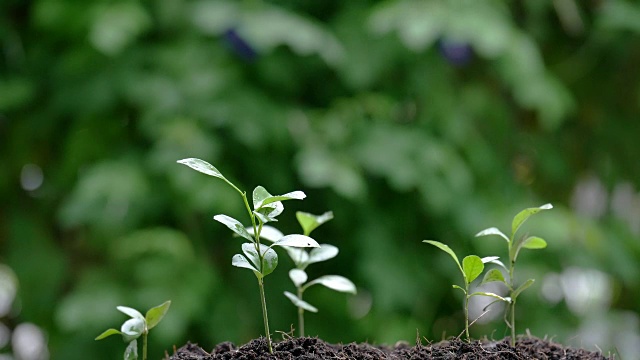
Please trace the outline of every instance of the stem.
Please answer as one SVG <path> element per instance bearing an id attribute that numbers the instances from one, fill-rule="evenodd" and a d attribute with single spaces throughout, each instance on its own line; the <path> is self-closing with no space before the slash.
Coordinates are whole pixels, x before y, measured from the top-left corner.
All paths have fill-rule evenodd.
<path id="1" fill-rule="evenodd" d="M 143 334 L 143 353 L 142 360 L 146 360 L 147 358 L 147 336 L 148 332 L 145 328 L 145 330 Z"/>
<path id="2" fill-rule="evenodd" d="M 512 296 L 514 289 L 514 273 L 515 261 L 511 259 L 510 264 L 509 274 L 510 284 L 510 293 L 511 299 L 510 308 L 511 306 L 510 313 L 510 318 L 511 338 L 511 345 L 515 347 L 515 307 L 516 299 Z"/>
<path id="3" fill-rule="evenodd" d="M 467 292 L 466 294 L 465 292 L 465 303 L 464 307 L 465 323 L 465 331 L 468 343 L 469 341 L 470 343 L 469 326 L 469 322 L 468 307 L 470 295 L 469 297 Z"/>
<path id="4" fill-rule="evenodd" d="M 268 322 L 268 318 L 267 311 L 265 295 L 264 291 L 264 287 L 263 278 L 259 278 L 258 280 L 260 292 L 262 309 L 264 326 L 265 328 L 265 334 L 269 351 L 269 353 L 273 353 L 270 335 Z"/>
<path id="5" fill-rule="evenodd" d="M 300 333 L 300 337 L 304 337 L 304 310 L 302 307 L 298 307 L 298 318 Z M 298 297 L 301 301 L 302 299 L 302 295 L 303 291 L 302 288 L 298 287 Z"/>

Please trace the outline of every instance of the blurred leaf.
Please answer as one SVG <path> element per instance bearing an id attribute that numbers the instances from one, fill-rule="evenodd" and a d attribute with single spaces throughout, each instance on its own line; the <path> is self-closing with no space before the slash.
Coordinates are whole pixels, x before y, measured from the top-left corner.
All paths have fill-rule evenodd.
<path id="1" fill-rule="evenodd" d="M 224 214 L 214 215 L 214 219 L 228 227 L 231 230 L 238 235 L 252 242 L 254 242 L 253 238 L 247 231 L 243 225 L 237 220 Z"/>
<path id="2" fill-rule="evenodd" d="M 145 317 L 147 324 L 149 330 L 155 327 L 164 317 L 169 309 L 170 305 L 171 305 L 171 301 L 167 301 L 162 304 L 152 308 L 148 310 Z"/>
<path id="3" fill-rule="evenodd" d="M 330 211 L 325 213 L 321 215 L 314 215 L 309 213 L 298 211 L 296 213 L 296 217 L 302 228 L 305 235 L 309 236 L 312 231 L 319 226 L 333 218 L 333 213 Z"/>
<path id="4" fill-rule="evenodd" d="M 356 294 L 357 291 L 355 285 L 348 279 L 344 277 L 336 275 L 326 275 L 318 278 L 309 282 L 305 285 L 305 289 L 309 287 L 316 284 L 320 284 L 326 287 L 336 291 L 349 293 Z"/>
<path id="5" fill-rule="evenodd" d="M 318 309 L 306 302 L 302 300 L 295 295 L 289 292 L 285 291 L 284 294 L 287 298 L 289 298 L 294 305 L 307 311 L 314 312 L 314 313 L 318 312 Z"/>
<path id="6" fill-rule="evenodd" d="M 310 247 L 315 248 L 319 248 L 320 246 L 315 240 L 307 236 L 303 235 L 295 234 L 287 235 L 274 242 L 272 246 L 294 247 L 305 248 Z"/>
<path id="7" fill-rule="evenodd" d="M 289 271 L 289 276 L 292 281 L 296 287 L 299 287 L 307 281 L 308 277 L 306 273 L 303 270 L 299 269 L 293 269 Z"/>

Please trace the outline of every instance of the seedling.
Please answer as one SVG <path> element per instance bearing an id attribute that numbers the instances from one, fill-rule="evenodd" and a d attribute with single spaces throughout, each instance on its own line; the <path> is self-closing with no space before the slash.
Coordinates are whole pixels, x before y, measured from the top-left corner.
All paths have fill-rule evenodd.
<path id="1" fill-rule="evenodd" d="M 271 195 L 263 186 L 258 186 L 254 189 L 252 198 L 253 210 L 250 206 L 245 192 L 241 190 L 220 173 L 214 166 L 205 161 L 194 158 L 189 158 L 177 161 L 200 172 L 223 180 L 241 195 L 251 222 L 251 233 L 236 219 L 222 214 L 214 216 L 214 220 L 223 224 L 242 238 L 248 241 L 242 244 L 243 255 L 238 253 L 232 257 L 232 265 L 237 267 L 251 270 L 257 278 L 259 287 L 264 326 L 269 352 L 273 353 L 268 322 L 268 318 L 264 288 L 264 277 L 273 272 L 278 264 L 278 257 L 273 248 L 274 246 L 293 247 L 319 247 L 318 243 L 308 236 L 296 234 L 284 236 L 278 239 L 269 246 L 265 245 L 260 242 L 261 235 L 264 225 L 269 222 L 277 221 L 276 217 L 282 213 L 284 209 L 282 201 L 289 200 L 302 200 L 307 196 L 301 191 L 296 191 L 277 196 Z"/>
<path id="2" fill-rule="evenodd" d="M 469 328 L 469 321 L 468 306 L 470 298 L 474 296 L 486 296 L 495 298 L 501 301 L 507 302 L 511 299 L 502 297 L 494 293 L 488 292 L 470 292 L 470 285 L 484 270 L 485 263 L 495 263 L 503 266 L 496 256 L 481 258 L 475 255 L 471 255 L 467 256 L 463 259 L 461 264 L 456 255 L 450 247 L 437 241 L 425 240 L 423 242 L 433 245 L 450 255 L 456 263 L 464 279 L 464 288 L 457 285 L 453 285 L 453 288 L 463 291 L 465 298 L 464 304 L 465 326 L 465 333 L 468 341 L 470 341 Z"/>
<path id="3" fill-rule="evenodd" d="M 314 285 L 319 284 L 335 291 L 356 294 L 357 291 L 355 285 L 348 279 L 342 276 L 336 275 L 328 275 L 322 276 L 314 280 L 307 282 L 308 277 L 305 271 L 306 267 L 310 264 L 328 260 L 336 256 L 339 251 L 337 247 L 327 244 L 321 244 L 319 248 L 312 249 L 309 253 L 303 249 L 288 249 L 288 253 L 296 265 L 295 269 L 290 270 L 289 275 L 297 290 L 297 296 L 285 290 L 284 295 L 291 300 L 294 305 L 298 308 L 298 318 L 300 337 L 304 337 L 304 311 L 318 312 L 318 309 L 302 299 L 305 290 Z M 322 215 L 318 216 L 303 212 L 297 212 L 296 215 L 298 221 L 303 229 L 303 233 L 308 236 L 316 227 L 334 218 L 332 212 L 327 212 Z"/>
<path id="4" fill-rule="evenodd" d="M 138 353 L 137 340 L 141 335 L 143 338 L 143 345 L 142 360 L 147 360 L 147 340 L 148 332 L 157 325 L 163 318 L 170 307 L 171 301 L 168 301 L 147 311 L 146 315 L 143 317 L 141 313 L 133 308 L 118 305 L 117 309 L 131 318 L 123 323 L 120 330 L 110 328 L 95 338 L 95 340 L 100 340 L 113 335 L 118 334 L 122 335 L 124 340 L 128 345 L 124 353 L 124 360 L 138 360 Z"/>
<path id="5" fill-rule="evenodd" d="M 483 283 L 498 281 L 504 283 L 508 288 L 511 301 L 509 305 L 509 318 L 507 321 L 505 313 L 505 321 L 511 332 L 511 345 L 515 347 L 515 307 L 518 295 L 534 283 L 535 279 L 529 279 L 520 285 L 516 287 L 514 280 L 514 273 L 516 260 L 521 249 L 544 249 L 547 245 L 545 240 L 539 237 L 526 234 L 516 240 L 516 233 L 523 223 L 531 216 L 543 210 L 548 210 L 554 207 L 550 204 L 546 204 L 539 207 L 525 209 L 520 212 L 513 218 L 511 236 L 508 237 L 496 227 L 488 228 L 476 234 L 476 237 L 491 235 L 496 235 L 501 237 L 507 242 L 509 259 L 509 265 L 508 269 L 503 265 L 509 276 L 508 282 L 504 277 L 502 273 L 499 269 L 493 269 L 484 275 Z"/>

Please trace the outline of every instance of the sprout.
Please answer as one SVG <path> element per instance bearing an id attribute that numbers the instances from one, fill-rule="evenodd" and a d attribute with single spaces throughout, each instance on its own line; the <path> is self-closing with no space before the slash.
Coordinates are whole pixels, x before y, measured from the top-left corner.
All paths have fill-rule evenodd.
<path id="1" fill-rule="evenodd" d="M 489 263 L 502 264 L 497 256 L 481 258 L 475 255 L 470 255 L 465 257 L 461 264 L 456 255 L 450 248 L 450 247 L 437 241 L 425 240 L 423 242 L 433 245 L 450 255 L 456 263 L 464 279 L 464 288 L 457 285 L 453 285 L 453 288 L 462 290 L 465 295 L 464 307 L 465 323 L 465 333 L 468 341 L 470 341 L 469 328 L 469 320 L 468 309 L 469 299 L 473 296 L 485 296 L 492 297 L 505 302 L 509 302 L 510 298 L 504 298 L 494 293 L 488 292 L 476 292 L 470 293 L 470 285 L 484 270 L 484 264 Z"/>
<path id="2" fill-rule="evenodd" d="M 515 346 L 515 304 L 520 293 L 529 287 L 534 283 L 535 279 L 529 279 L 516 288 L 514 278 L 515 263 L 521 249 L 544 249 L 547 245 L 546 241 L 542 238 L 526 234 L 518 239 L 515 236 L 518 230 L 529 217 L 543 210 L 548 210 L 554 207 L 550 204 L 546 204 L 539 207 L 525 209 L 520 212 L 513 218 L 512 223 L 511 236 L 508 237 L 496 227 L 488 228 L 476 234 L 476 237 L 492 235 L 497 235 L 504 239 L 507 243 L 509 259 L 509 266 L 508 270 L 504 265 L 500 265 L 507 270 L 509 275 L 508 281 L 504 279 L 502 272 L 498 269 L 494 269 L 486 273 L 482 283 L 498 281 L 503 283 L 507 286 L 511 300 L 509 309 L 510 311 L 509 320 L 505 319 L 507 325 L 511 330 L 511 344 Z"/>
<path id="3" fill-rule="evenodd" d="M 131 317 L 122 324 L 120 331 L 110 328 L 95 338 L 95 340 L 100 340 L 115 334 L 123 335 L 123 339 L 128 345 L 124 353 L 124 360 L 134 360 L 138 359 L 137 340 L 140 336 L 143 336 L 143 353 L 142 360 L 147 360 L 147 340 L 148 332 L 157 325 L 163 318 L 170 307 L 171 301 L 167 301 L 162 304 L 148 310 L 145 316 L 135 309 L 123 306 L 118 306 L 117 310 Z"/>
<path id="4" fill-rule="evenodd" d="M 251 270 L 257 278 L 259 286 L 264 326 L 269 352 L 273 352 L 270 335 L 264 287 L 264 277 L 273 272 L 278 264 L 278 256 L 272 248 L 276 246 L 291 247 L 319 247 L 318 243 L 307 235 L 294 234 L 277 238 L 270 246 L 260 243 L 261 234 L 266 223 L 277 221 L 276 217 L 282 213 L 284 209 L 282 201 L 289 200 L 302 200 L 307 196 L 301 191 L 296 191 L 280 195 L 271 195 L 263 186 L 258 186 L 253 190 L 252 201 L 253 208 L 250 206 L 245 192 L 241 190 L 220 173 L 218 169 L 205 161 L 194 158 L 189 158 L 177 161 L 204 174 L 222 179 L 241 195 L 251 222 L 251 226 L 248 230 L 241 222 L 229 216 L 221 214 L 214 216 L 215 220 L 226 226 L 237 235 L 248 241 L 242 244 L 242 254 L 235 254 L 232 258 L 232 265 L 241 268 Z"/>

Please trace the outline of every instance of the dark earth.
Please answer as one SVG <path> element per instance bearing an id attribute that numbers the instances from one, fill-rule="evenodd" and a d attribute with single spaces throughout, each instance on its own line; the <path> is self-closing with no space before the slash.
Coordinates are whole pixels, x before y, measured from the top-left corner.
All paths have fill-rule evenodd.
<path id="1" fill-rule="evenodd" d="M 426 359 L 436 359 L 440 360 L 453 359 L 479 360 L 484 359 L 507 359 L 511 360 L 530 359 L 546 359 L 559 360 L 582 359 L 615 359 L 612 355 L 605 356 L 599 352 L 593 352 L 580 349 L 569 348 L 553 342 L 532 337 L 523 337 L 518 340 L 515 347 L 511 347 L 508 338 L 500 341 L 473 341 L 469 343 L 459 339 L 453 339 L 431 344 L 412 346 L 403 342 L 397 344 L 393 347 L 379 346 L 374 346 L 367 344 L 357 344 L 339 345 L 329 344 L 317 338 L 291 338 L 273 344 L 273 354 L 269 354 L 265 338 L 256 339 L 238 348 L 231 342 L 220 343 L 209 353 L 198 346 L 190 343 L 177 350 L 168 360 L 278 360 L 285 359 L 289 360 L 296 359 L 308 360 L 325 359 L 348 360 L 403 359 L 419 360 Z"/>

